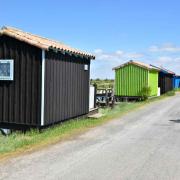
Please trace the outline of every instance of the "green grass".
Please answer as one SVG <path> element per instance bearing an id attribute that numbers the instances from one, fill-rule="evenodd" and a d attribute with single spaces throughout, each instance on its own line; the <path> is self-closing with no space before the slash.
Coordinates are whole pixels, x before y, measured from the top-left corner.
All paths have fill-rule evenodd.
<path id="1" fill-rule="evenodd" d="M 174 90 L 167 92 L 167 96 L 174 96 L 175 94 L 175 90 Z"/>
<path id="2" fill-rule="evenodd" d="M 93 85 L 96 84 L 98 89 L 102 89 L 113 88 L 114 84 L 114 80 L 108 79 L 100 80 L 102 79 L 94 79 L 96 80 L 91 79 L 90 83 Z"/>
<path id="3" fill-rule="evenodd" d="M 180 91 L 180 88 L 175 88 L 174 90 L 178 92 Z"/>
<path id="4" fill-rule="evenodd" d="M 43 145 L 56 142 L 67 138 L 75 134 L 80 133 L 86 130 L 91 128 L 102 124 L 114 117 L 137 107 L 140 103 L 121 103 L 121 104 L 117 106 L 112 110 L 110 108 L 102 109 L 100 110 L 103 115 L 105 115 L 101 118 L 97 119 L 88 119 L 90 118 L 83 119 L 79 119 L 68 121 L 50 128 L 44 130 L 40 133 L 36 130 L 32 130 L 28 132 L 25 134 L 18 132 L 12 134 L 6 137 L 2 136 L 0 136 L 0 156 L 7 153 L 16 151 L 19 149 L 27 149 L 34 145 Z"/>
<path id="5" fill-rule="evenodd" d="M 53 143 L 54 143 L 67 139 L 74 137 L 74 135 L 76 135 L 86 131 L 91 128 L 101 125 L 111 120 L 121 116 L 124 114 L 143 106 L 144 105 L 154 101 L 156 101 L 168 96 L 169 95 L 164 95 L 164 96 L 153 98 L 144 102 L 128 103 L 121 103 L 118 105 L 113 109 L 108 108 L 99 110 L 104 116 L 98 119 L 77 119 L 69 121 L 63 123 L 50 128 L 44 130 L 40 133 L 36 130 L 32 130 L 24 134 L 20 132 L 13 133 L 10 135 L 5 137 L 0 135 L 0 159 L 2 159 L 9 156 L 31 150 L 37 149 Z"/>

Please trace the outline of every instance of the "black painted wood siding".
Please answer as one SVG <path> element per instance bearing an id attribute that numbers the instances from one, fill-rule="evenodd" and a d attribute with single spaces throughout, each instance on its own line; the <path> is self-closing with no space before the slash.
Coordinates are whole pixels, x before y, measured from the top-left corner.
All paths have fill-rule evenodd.
<path id="1" fill-rule="evenodd" d="M 89 90 L 90 60 L 78 58 L 73 56 L 65 55 L 59 53 L 55 53 L 48 51 L 50 52 L 46 52 L 45 85 L 45 125 L 56 123 L 64 120 L 86 114 L 89 112 Z M 89 65 L 88 71 L 84 71 L 84 63 Z"/>
<path id="2" fill-rule="evenodd" d="M 173 90 L 173 76 L 164 74 L 165 73 L 160 73 L 159 76 L 159 85 L 161 93 L 162 94 L 163 94 L 169 91 Z"/>
<path id="3" fill-rule="evenodd" d="M 36 126 L 40 124 L 41 88 L 41 50 L 31 46 L 27 44 L 6 36 L 0 36 L 0 59 L 14 59 L 14 81 L 0 81 L 0 125 L 4 123 L 13 124 L 27 125 L 31 125 Z"/>

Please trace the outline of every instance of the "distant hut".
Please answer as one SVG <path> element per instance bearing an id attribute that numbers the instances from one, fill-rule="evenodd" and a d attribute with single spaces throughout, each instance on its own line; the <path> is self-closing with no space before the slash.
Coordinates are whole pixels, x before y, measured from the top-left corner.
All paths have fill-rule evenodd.
<path id="1" fill-rule="evenodd" d="M 174 88 L 173 84 L 175 73 L 169 70 L 162 67 L 158 67 L 153 65 L 152 66 L 157 68 L 159 71 L 159 78 L 158 85 L 160 88 L 160 93 L 163 94 L 168 92 L 169 91 L 173 90 Z"/>
<path id="2" fill-rule="evenodd" d="M 35 35 L 13 28 L 7 27 L 3 27 L 0 32 L 0 127 L 7 128 L 43 127 L 67 120 L 71 118 L 78 117 L 87 114 L 89 111 L 89 93 L 90 61 L 95 58 L 93 55 L 70 47 L 62 43 Z"/>
<path id="3" fill-rule="evenodd" d="M 175 75 L 173 79 L 173 85 L 174 89 L 179 89 L 180 87 L 180 75 Z"/>
<path id="4" fill-rule="evenodd" d="M 121 65 L 114 68 L 112 69 L 115 70 L 115 93 L 116 97 L 138 98 L 140 97 L 142 92 L 143 88 L 148 87 L 150 87 L 151 91 L 150 96 L 157 96 L 158 94 L 158 72 L 157 68 L 153 67 L 150 65 L 140 62 L 131 60 L 131 61 Z"/>

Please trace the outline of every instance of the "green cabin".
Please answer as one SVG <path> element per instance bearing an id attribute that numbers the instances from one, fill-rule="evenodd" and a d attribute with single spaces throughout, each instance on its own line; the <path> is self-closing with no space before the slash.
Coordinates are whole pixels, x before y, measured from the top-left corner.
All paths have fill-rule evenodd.
<path id="1" fill-rule="evenodd" d="M 122 97 L 139 97 L 144 87 L 150 87 L 151 91 L 150 96 L 157 96 L 158 94 L 158 69 L 150 65 L 136 61 L 132 61 L 132 60 L 128 62 L 112 69 L 115 70 L 115 96 Z"/>

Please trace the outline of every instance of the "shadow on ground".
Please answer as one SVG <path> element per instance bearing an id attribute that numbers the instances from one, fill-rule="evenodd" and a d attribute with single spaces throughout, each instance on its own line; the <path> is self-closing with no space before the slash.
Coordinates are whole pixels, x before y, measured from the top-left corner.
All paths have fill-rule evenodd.
<path id="1" fill-rule="evenodd" d="M 178 120 L 168 120 L 175 123 L 180 123 L 180 119 L 176 119 Z"/>

